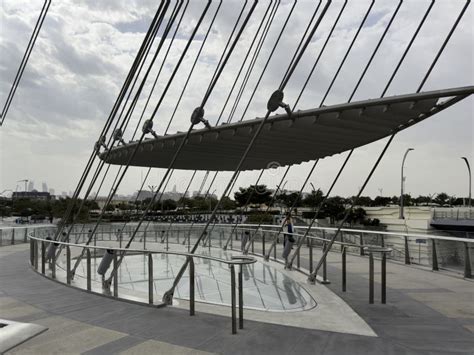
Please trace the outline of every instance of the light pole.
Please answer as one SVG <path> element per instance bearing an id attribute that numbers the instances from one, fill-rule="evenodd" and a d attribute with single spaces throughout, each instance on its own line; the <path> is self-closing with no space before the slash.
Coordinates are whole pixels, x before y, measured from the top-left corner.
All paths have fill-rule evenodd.
<path id="1" fill-rule="evenodd" d="M 470 209 L 471 207 L 471 172 L 470 165 L 466 157 L 461 157 L 465 162 L 467 166 L 468 171 L 469 183 L 469 197 L 468 205 Z"/>
<path id="2" fill-rule="evenodd" d="M 404 219 L 404 201 L 403 197 L 404 193 L 404 179 L 405 181 L 404 172 L 404 166 L 405 160 L 407 156 L 410 151 L 415 150 L 412 148 L 408 148 L 405 153 L 402 161 L 401 170 L 401 185 L 400 204 L 400 208 L 399 219 Z"/>

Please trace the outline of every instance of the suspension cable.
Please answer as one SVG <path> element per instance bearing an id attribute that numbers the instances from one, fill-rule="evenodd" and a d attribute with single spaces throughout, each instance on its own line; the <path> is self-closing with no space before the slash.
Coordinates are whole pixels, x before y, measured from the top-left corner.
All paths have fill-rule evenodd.
<path id="1" fill-rule="evenodd" d="M 7 97 L 7 98 L 1 113 L 0 114 L 0 126 L 2 126 L 7 114 L 12 101 L 25 69 L 30 56 L 32 52 L 38 36 L 48 11 L 51 4 L 51 0 L 45 0 L 39 16 L 38 18 L 24 54 Z"/>

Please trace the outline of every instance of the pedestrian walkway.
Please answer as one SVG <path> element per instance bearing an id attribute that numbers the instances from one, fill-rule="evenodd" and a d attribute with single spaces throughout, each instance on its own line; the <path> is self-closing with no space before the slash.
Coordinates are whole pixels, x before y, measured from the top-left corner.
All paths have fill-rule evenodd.
<path id="1" fill-rule="evenodd" d="M 228 317 L 205 313 L 196 305 L 196 316 L 190 318 L 188 311 L 172 307 L 158 309 L 127 303 L 77 290 L 42 277 L 28 267 L 28 245 L 15 245 L 0 248 L 0 318 L 23 322 L 29 322 L 49 327 L 47 331 L 13 349 L 10 353 L 59 354 L 81 353 L 96 354 L 121 353 L 138 354 L 142 353 L 193 354 L 217 353 L 222 354 L 424 354 L 472 354 L 474 349 L 474 312 L 472 307 L 474 283 L 469 280 L 392 263 L 388 263 L 388 304 L 368 305 L 368 293 L 367 258 L 348 256 L 348 292 L 340 292 L 340 270 L 334 254 L 328 263 L 328 276 L 332 283 L 328 286 L 351 306 L 374 330 L 378 337 L 373 337 L 278 325 L 246 320 L 244 329 L 232 336 Z"/>

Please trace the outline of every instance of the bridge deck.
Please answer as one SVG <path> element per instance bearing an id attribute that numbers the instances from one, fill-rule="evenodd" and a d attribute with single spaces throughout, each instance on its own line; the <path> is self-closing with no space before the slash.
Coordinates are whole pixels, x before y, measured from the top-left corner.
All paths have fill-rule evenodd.
<path id="1" fill-rule="evenodd" d="M 1 317 L 22 322 L 31 322 L 49 327 L 49 330 L 14 349 L 11 353 L 75 353 L 84 352 L 89 354 L 116 353 L 186 353 L 307 354 L 377 354 L 422 353 L 441 354 L 454 353 L 471 354 L 474 347 L 474 314 L 472 310 L 472 294 L 473 282 L 441 273 L 435 273 L 393 263 L 388 263 L 388 305 L 369 305 L 367 301 L 367 259 L 355 256 L 348 256 L 348 293 L 340 292 L 338 260 L 340 256 L 335 254 L 330 257 L 328 269 L 329 278 L 334 282 L 329 287 L 342 297 L 374 330 L 379 337 L 370 337 L 298 328 L 252 321 L 245 321 L 245 328 L 236 335 L 231 335 L 229 318 L 200 312 L 198 303 L 196 317 L 189 317 L 187 311 L 174 308 L 153 309 L 82 292 L 43 278 L 31 270 L 27 264 L 28 257 L 27 244 L 0 248 L 0 299 Z"/>

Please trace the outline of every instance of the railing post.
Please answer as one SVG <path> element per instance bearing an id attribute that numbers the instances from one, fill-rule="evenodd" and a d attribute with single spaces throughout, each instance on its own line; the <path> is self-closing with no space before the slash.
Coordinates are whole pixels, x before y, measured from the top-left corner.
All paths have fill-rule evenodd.
<path id="1" fill-rule="evenodd" d="M 236 297 L 235 290 L 236 286 L 235 273 L 235 268 L 233 264 L 230 265 L 231 279 L 231 307 L 232 327 L 232 334 L 236 334 L 237 333 L 236 320 Z"/>
<path id="2" fill-rule="evenodd" d="M 143 249 L 146 250 L 146 230 L 144 230 L 143 235 Z"/>
<path id="3" fill-rule="evenodd" d="M 87 290 L 90 291 L 91 291 L 91 253 L 89 248 L 87 248 L 86 251 L 86 270 L 87 286 Z"/>
<path id="4" fill-rule="evenodd" d="M 46 244 L 43 240 L 41 243 L 41 273 L 44 274 L 45 274 L 46 256 Z"/>
<path id="5" fill-rule="evenodd" d="M 374 262 L 373 253 L 371 252 L 369 252 L 369 304 L 373 304 L 374 302 Z"/>
<path id="6" fill-rule="evenodd" d="M 25 228 L 24 239 L 24 243 L 28 242 L 27 241 L 27 236 L 28 228 Z"/>
<path id="7" fill-rule="evenodd" d="M 313 239 L 311 238 L 309 238 L 309 273 L 311 274 L 313 271 Z"/>
<path id="8" fill-rule="evenodd" d="M 14 240 L 15 234 L 15 228 L 12 228 L 11 244 L 12 245 L 16 244 L 15 243 L 15 238 Z"/>
<path id="9" fill-rule="evenodd" d="M 330 282 L 327 278 L 327 256 L 323 261 L 323 279 L 321 282 L 321 284 L 330 284 Z M 326 241 L 324 241 L 323 244 L 323 250 L 322 248 L 323 256 L 325 252 L 327 247 Z"/>
<path id="10" fill-rule="evenodd" d="M 34 266 L 35 270 L 38 270 L 38 251 L 39 247 L 38 245 L 38 241 L 35 240 L 34 245 Z"/>
<path id="11" fill-rule="evenodd" d="M 383 249 L 385 246 L 384 235 L 382 234 L 380 234 L 381 238 L 381 245 Z"/>
<path id="12" fill-rule="evenodd" d="M 70 247 L 68 244 L 66 247 L 66 281 L 68 285 L 71 284 L 71 258 Z"/>
<path id="13" fill-rule="evenodd" d="M 364 256 L 365 255 L 364 250 L 364 242 L 363 237 L 364 239 L 364 233 L 361 233 L 360 236 L 360 256 Z"/>
<path id="14" fill-rule="evenodd" d="M 244 323 L 243 316 L 243 276 L 242 269 L 243 265 L 241 263 L 240 265 L 238 279 L 238 284 L 239 304 L 239 329 L 243 329 L 243 321 Z"/>
<path id="15" fill-rule="evenodd" d="M 32 239 L 30 239 L 30 264 L 33 268 L 34 264 L 34 240 Z M 2 233 L 1 235 L 2 230 L 0 230 L 0 247 L 1 245 L 1 241 Z"/>
<path id="16" fill-rule="evenodd" d="M 114 271 L 113 282 L 113 295 L 114 297 L 118 297 L 118 275 L 119 271 L 117 268 L 118 263 L 117 262 L 117 250 L 114 250 L 113 259 L 113 269 L 115 272 Z"/>
<path id="17" fill-rule="evenodd" d="M 464 277 L 467 278 L 472 278 L 471 266 L 470 255 L 469 244 L 466 242 L 464 242 L 465 251 L 464 266 Z"/>
<path id="18" fill-rule="evenodd" d="M 382 304 L 386 304 L 386 254 L 384 251 L 382 254 L 381 274 L 381 302 Z"/>
<path id="19" fill-rule="evenodd" d="M 262 255 L 265 255 L 265 232 L 262 232 Z"/>
<path id="20" fill-rule="evenodd" d="M 299 270 L 300 266 L 300 249 L 302 248 L 297 248 L 297 267 Z"/>
<path id="21" fill-rule="evenodd" d="M 190 316 L 194 316 L 195 314 L 195 274 L 194 261 L 192 256 L 188 256 L 189 264 L 189 279 L 190 285 L 189 283 L 190 297 Z"/>
<path id="22" fill-rule="evenodd" d="M 153 301 L 154 291 L 154 285 L 153 266 L 153 262 L 152 253 L 148 253 L 148 302 L 149 304 L 153 304 L 154 300 Z"/>
<path id="23" fill-rule="evenodd" d="M 278 243 L 278 236 L 277 238 L 277 243 L 274 245 L 273 252 L 274 255 L 273 256 L 274 260 L 277 260 L 277 251 L 276 251 Z"/>
<path id="24" fill-rule="evenodd" d="M 432 243 L 432 270 L 435 271 L 439 271 L 437 255 L 436 245 L 436 241 L 435 239 L 431 239 Z"/>
<path id="25" fill-rule="evenodd" d="M 344 245 L 342 252 L 342 291 L 345 292 L 346 292 L 346 248 Z"/>
<path id="26" fill-rule="evenodd" d="M 51 275 L 54 280 L 56 277 L 56 256 L 54 252 L 51 258 Z"/>
<path id="27" fill-rule="evenodd" d="M 405 264 L 409 265 L 411 264 L 409 251 L 408 242 L 408 238 L 405 234 L 404 238 L 404 242 L 405 258 Z"/>

